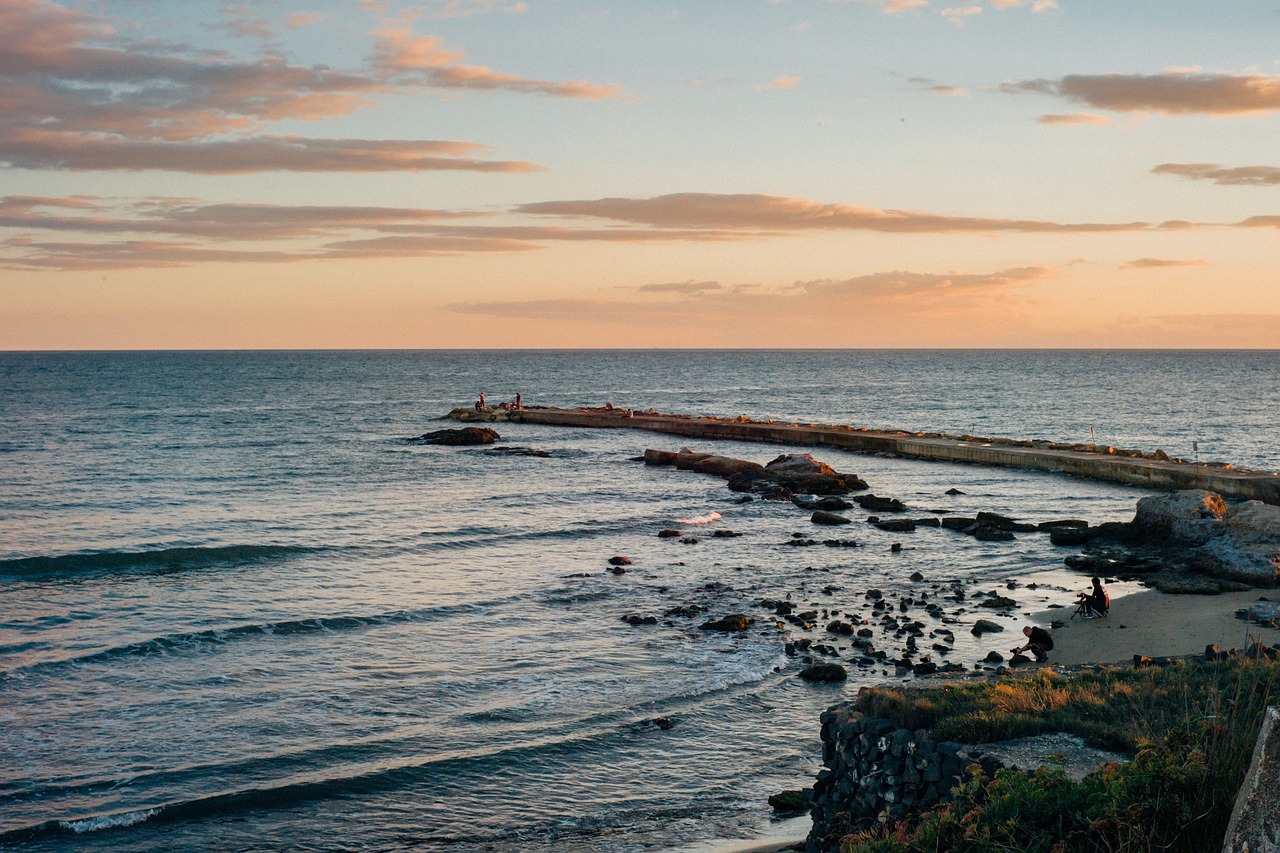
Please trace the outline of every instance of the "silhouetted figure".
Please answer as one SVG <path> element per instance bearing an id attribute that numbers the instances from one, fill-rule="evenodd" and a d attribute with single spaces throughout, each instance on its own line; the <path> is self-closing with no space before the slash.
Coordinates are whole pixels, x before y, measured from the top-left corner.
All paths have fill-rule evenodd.
<path id="1" fill-rule="evenodd" d="M 1028 639 L 1027 643 L 1020 647 L 1012 649 L 1013 653 L 1017 654 L 1028 650 L 1032 652 L 1037 662 L 1043 662 L 1047 660 L 1047 652 L 1053 649 L 1053 640 L 1048 631 L 1037 626 L 1028 626 L 1023 628 L 1023 633 Z"/>
<path id="2" fill-rule="evenodd" d="M 515 394 L 515 409 L 520 410 L 522 407 L 522 398 L 520 393 Z"/>
<path id="3" fill-rule="evenodd" d="M 1077 597 L 1083 604 L 1085 608 L 1085 618 L 1093 618 L 1107 615 L 1110 604 L 1109 595 L 1103 586 L 1099 576 L 1091 579 L 1093 590 L 1089 593 L 1078 593 Z"/>
<path id="4" fill-rule="evenodd" d="M 481 411 L 485 409 L 486 405 L 485 400 L 485 396 L 483 392 L 480 392 L 475 407 L 477 411 Z"/>

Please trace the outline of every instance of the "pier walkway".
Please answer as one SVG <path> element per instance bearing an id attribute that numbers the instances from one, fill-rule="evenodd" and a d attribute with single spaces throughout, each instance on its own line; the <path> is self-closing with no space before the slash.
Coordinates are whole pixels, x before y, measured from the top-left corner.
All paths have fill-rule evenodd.
<path id="1" fill-rule="evenodd" d="M 1280 506 L 1280 473 L 1236 469 L 1220 463 L 1193 463 L 1129 450 L 1048 442 L 863 429 L 842 425 L 794 423 L 645 412 L 612 408 L 554 408 L 532 407 L 518 410 L 491 408 L 480 411 L 470 408 L 455 409 L 446 417 L 465 422 L 507 421 L 567 427 L 639 429 L 691 438 L 762 442 L 803 446 L 826 446 L 867 453 L 883 453 L 901 457 L 1056 472 L 1083 478 L 1161 490 L 1205 489 L 1235 500 L 1258 500 Z"/>

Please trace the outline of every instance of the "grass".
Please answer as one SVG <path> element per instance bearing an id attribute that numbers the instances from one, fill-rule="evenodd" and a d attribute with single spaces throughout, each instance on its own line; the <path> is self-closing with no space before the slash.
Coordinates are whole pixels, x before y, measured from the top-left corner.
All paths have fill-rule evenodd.
<path id="1" fill-rule="evenodd" d="M 863 690 L 856 709 L 911 729 L 927 728 L 934 739 L 979 743 L 1060 731 L 1078 734 L 1093 746 L 1134 754 L 1133 761 L 1105 767 L 1076 783 L 1055 766 L 1030 774 L 1002 771 L 987 779 L 974 766 L 951 802 L 913 820 L 846 837 L 842 853 L 905 853 L 909 851 L 968 851 L 979 853 L 1152 850 L 1197 851 L 1220 849 L 1237 791 L 1247 771 L 1266 706 L 1280 703 L 1280 662 L 1246 658 L 1209 662 L 1191 662 L 1164 668 L 1090 670 L 1068 678 L 1046 670 L 996 681 L 941 685 L 927 689 L 875 688 Z"/>

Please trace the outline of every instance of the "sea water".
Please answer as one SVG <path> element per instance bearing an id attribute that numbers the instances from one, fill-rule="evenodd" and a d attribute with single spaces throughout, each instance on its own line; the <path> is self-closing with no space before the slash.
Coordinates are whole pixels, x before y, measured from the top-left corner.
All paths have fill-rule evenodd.
<path id="1" fill-rule="evenodd" d="M 483 391 L 492 405 L 521 393 L 525 405 L 596 405 L 1109 444 L 1280 470 L 1280 352 L 926 351 L 401 352 L 0 353 L 0 847 L 27 850 L 653 850 L 711 837 L 751 837 L 768 825 L 767 794 L 809 784 L 820 765 L 817 714 L 869 683 L 895 678 L 893 667 L 850 667 L 848 683 L 814 686 L 795 678 L 801 662 L 783 651 L 788 638 L 824 638 L 826 616 L 866 614 L 870 586 L 894 600 L 958 583 L 972 592 L 998 589 L 1031 613 L 1070 591 L 1004 585 L 1061 563 L 1065 553 L 1037 533 L 993 544 L 932 528 L 892 535 L 856 521 L 835 533 L 858 547 L 792 547 L 794 536 L 824 538 L 790 503 L 743 503 L 717 478 L 635 463 L 645 448 L 679 449 L 681 439 L 643 432 L 498 424 L 502 446 L 546 450 L 546 457 L 407 442 Z M 1033 521 L 1072 516 L 1097 522 L 1130 518 L 1139 490 L 1052 475 L 815 450 L 815 456 L 912 505 L 912 513 L 996 511 Z M 785 597 L 823 614 L 815 631 L 775 627 L 757 601 Z M 701 441 L 697 449 L 761 461 L 805 448 Z M 959 616 L 952 660 L 971 667 L 987 651 Z M 750 631 L 732 636 L 697 630 L 700 622 L 732 612 L 757 618 Z M 656 537 L 661 528 L 681 528 L 696 544 Z M 633 560 L 626 575 L 605 571 L 613 555 Z M 701 619 L 666 614 L 678 605 L 705 608 Z M 626 614 L 658 616 L 657 626 L 629 626 Z M 897 656 L 900 641 L 877 635 L 876 646 Z"/>

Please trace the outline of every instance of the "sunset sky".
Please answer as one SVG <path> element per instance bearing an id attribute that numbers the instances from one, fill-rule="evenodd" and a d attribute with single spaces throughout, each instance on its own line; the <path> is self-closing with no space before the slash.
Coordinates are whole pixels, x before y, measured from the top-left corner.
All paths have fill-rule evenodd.
<path id="1" fill-rule="evenodd" d="M 212 3 L 171 0 L 0 1 L 0 349 L 631 347 L 1280 347 L 1280 2 L 1182 0 L 705 0 L 666 3 L 599 0 L 459 0 Z"/>

